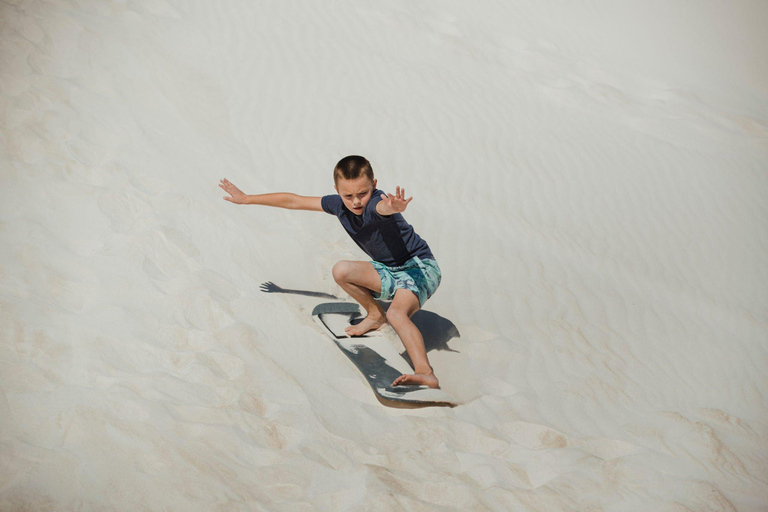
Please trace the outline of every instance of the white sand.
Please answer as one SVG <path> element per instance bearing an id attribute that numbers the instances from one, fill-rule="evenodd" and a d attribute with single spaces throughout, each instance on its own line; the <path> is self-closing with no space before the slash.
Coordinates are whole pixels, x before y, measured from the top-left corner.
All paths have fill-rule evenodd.
<path id="1" fill-rule="evenodd" d="M 765 511 L 768 504 L 768 6 L 764 1 L 397 1 L 383 2 L 28 1 L 16 0 L 0 7 L 0 511 L 270 510 Z M 401 184 L 414 198 L 405 216 L 431 245 L 443 269 L 443 285 L 422 313 L 434 329 L 426 335 L 448 344 L 428 354 L 444 388 L 464 403 L 456 408 L 394 409 L 380 405 L 357 370 L 313 323 L 308 314 L 323 297 L 259 291 L 266 280 L 286 289 L 344 295 L 330 275 L 335 260 L 365 258 L 331 215 L 235 205 L 223 201 L 218 179 L 226 177 L 249 193 L 288 191 L 306 195 L 331 194 L 334 162 L 351 153 L 369 157 L 385 192 Z"/>

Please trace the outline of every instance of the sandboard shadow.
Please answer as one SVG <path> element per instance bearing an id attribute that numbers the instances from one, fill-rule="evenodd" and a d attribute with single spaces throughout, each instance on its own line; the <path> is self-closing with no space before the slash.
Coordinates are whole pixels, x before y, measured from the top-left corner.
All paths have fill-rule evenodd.
<path id="1" fill-rule="evenodd" d="M 417 312 L 410 318 L 422 334 L 424 340 L 425 348 L 428 353 L 434 350 L 441 351 L 460 352 L 449 347 L 448 342 L 453 339 L 461 337 L 460 333 L 453 322 L 430 311 L 422 309 Z M 261 284 L 260 291 L 267 293 L 286 293 L 314 297 L 341 300 L 340 298 L 328 293 L 300 290 L 284 289 L 270 281 Z M 385 311 L 389 309 L 391 302 L 378 301 Z M 404 350 L 401 355 L 408 363 L 413 368 L 412 362 Z M 361 316 L 353 320 L 352 324 L 360 323 L 363 317 Z"/>

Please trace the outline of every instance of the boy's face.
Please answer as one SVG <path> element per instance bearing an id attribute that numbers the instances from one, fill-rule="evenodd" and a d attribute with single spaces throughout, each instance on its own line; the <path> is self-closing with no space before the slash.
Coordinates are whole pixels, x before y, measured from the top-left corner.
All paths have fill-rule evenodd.
<path id="1" fill-rule="evenodd" d="M 343 178 L 339 178 L 336 184 L 335 188 L 339 194 L 345 206 L 352 212 L 357 215 L 362 215 L 368 202 L 371 200 L 372 193 L 376 186 L 377 180 L 370 181 L 365 175 L 353 180 L 348 180 Z"/>

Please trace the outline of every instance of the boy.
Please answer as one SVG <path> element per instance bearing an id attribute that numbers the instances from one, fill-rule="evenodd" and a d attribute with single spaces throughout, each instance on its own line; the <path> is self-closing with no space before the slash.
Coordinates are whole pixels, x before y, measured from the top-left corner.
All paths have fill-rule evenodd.
<path id="1" fill-rule="evenodd" d="M 238 204 L 255 204 L 310 211 L 324 211 L 337 217 L 347 232 L 362 250 L 371 257 L 372 261 L 340 261 L 335 264 L 332 272 L 335 281 L 366 310 L 368 316 L 360 323 L 345 330 L 351 336 L 358 336 L 389 323 L 399 336 L 413 364 L 415 373 L 398 377 L 392 385 L 420 384 L 439 389 L 439 383 L 428 360 L 422 335 L 410 318 L 436 290 L 441 280 L 440 269 L 426 242 L 418 236 L 401 214 L 414 197 L 405 199 L 405 191 L 398 186 L 394 197 L 377 189 L 371 165 L 364 157 L 352 155 L 340 160 L 334 170 L 335 189 L 339 194 L 320 197 L 301 196 L 289 193 L 246 195 L 225 178 L 218 185 L 231 195 L 223 199 Z M 392 300 L 391 304 L 386 314 L 376 300 Z"/>

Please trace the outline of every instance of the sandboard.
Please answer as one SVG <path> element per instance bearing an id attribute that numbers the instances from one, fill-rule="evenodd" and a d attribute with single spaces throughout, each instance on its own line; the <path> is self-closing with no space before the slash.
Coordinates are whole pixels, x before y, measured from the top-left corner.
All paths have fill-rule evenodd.
<path id="1" fill-rule="evenodd" d="M 361 314 L 357 303 L 321 303 L 313 309 L 312 316 L 321 328 L 336 344 L 364 375 L 372 389 L 381 399 L 414 404 L 433 405 L 455 405 L 455 400 L 443 390 L 420 385 L 391 386 L 392 382 L 401 375 L 414 373 L 412 368 L 398 352 L 392 342 L 378 331 L 372 331 L 362 336 L 349 337 L 344 330 Z"/>

